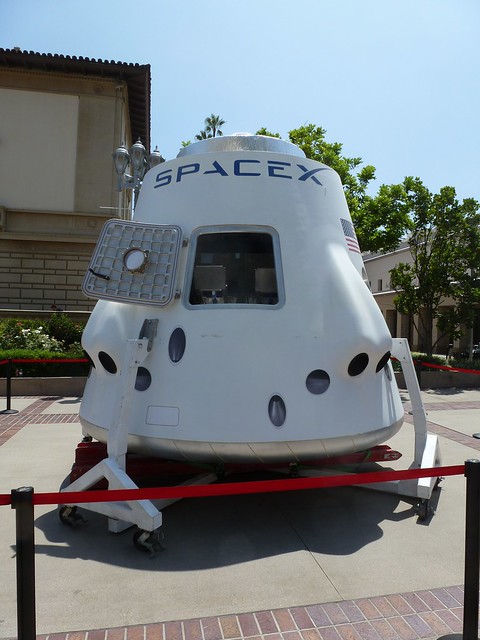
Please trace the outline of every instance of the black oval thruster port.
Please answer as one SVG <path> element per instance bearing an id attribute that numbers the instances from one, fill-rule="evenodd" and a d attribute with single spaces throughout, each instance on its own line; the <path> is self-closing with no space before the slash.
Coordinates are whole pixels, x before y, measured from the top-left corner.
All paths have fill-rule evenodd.
<path id="1" fill-rule="evenodd" d="M 379 361 L 376 367 L 376 372 L 378 373 L 379 372 L 386 366 L 390 359 L 391 355 L 390 351 L 388 351 L 382 357 Z"/>
<path id="2" fill-rule="evenodd" d="M 144 391 L 150 387 L 151 383 L 151 375 L 147 368 L 142 367 L 138 367 L 134 388 L 139 391 Z"/>
<path id="3" fill-rule="evenodd" d="M 104 351 L 100 351 L 98 355 L 100 362 L 107 372 L 114 374 L 117 372 L 117 367 L 112 357 Z"/>
<path id="4" fill-rule="evenodd" d="M 369 361 L 369 356 L 365 353 L 360 353 L 352 359 L 348 367 L 348 374 L 351 376 L 357 376 L 361 374 L 365 370 L 368 365 Z"/>
<path id="5" fill-rule="evenodd" d="M 277 395 L 273 395 L 269 402 L 268 409 L 270 419 L 273 424 L 277 427 L 281 427 L 285 421 L 286 417 L 286 407 L 284 402 L 282 398 Z"/>
<path id="6" fill-rule="evenodd" d="M 169 342 L 168 348 L 169 356 L 172 362 L 176 363 L 180 361 L 184 354 L 185 349 L 186 345 L 186 337 L 184 332 L 182 328 L 177 327 L 172 333 Z"/>
<path id="7" fill-rule="evenodd" d="M 93 360 L 87 351 L 84 350 L 83 353 L 84 353 L 84 357 L 88 360 L 89 364 L 92 368 L 95 368 L 95 364 Z"/>
<path id="8" fill-rule="evenodd" d="M 306 386 L 308 390 L 313 394 L 321 394 L 325 392 L 328 388 L 330 384 L 330 378 L 327 372 L 323 370 L 313 370 L 307 377 L 306 382 Z"/>

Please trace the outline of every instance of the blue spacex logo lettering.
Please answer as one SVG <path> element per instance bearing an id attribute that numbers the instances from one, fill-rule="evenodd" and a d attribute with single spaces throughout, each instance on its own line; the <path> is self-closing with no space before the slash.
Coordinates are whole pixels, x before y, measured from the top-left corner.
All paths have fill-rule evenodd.
<path id="1" fill-rule="evenodd" d="M 205 168 L 198 162 L 181 165 L 175 170 L 167 169 L 158 173 L 156 177 L 154 188 L 164 187 L 173 183 L 178 183 L 194 174 L 207 175 L 215 174 L 224 177 L 231 175 L 238 177 L 258 177 L 264 175 L 271 177 L 305 182 L 311 179 L 315 184 L 323 186 L 317 176 L 318 172 L 331 170 L 327 167 L 318 167 L 310 169 L 301 164 L 271 160 L 264 161 L 257 159 L 243 158 L 233 161 L 233 168 L 228 171 L 219 161 L 215 160 Z"/>

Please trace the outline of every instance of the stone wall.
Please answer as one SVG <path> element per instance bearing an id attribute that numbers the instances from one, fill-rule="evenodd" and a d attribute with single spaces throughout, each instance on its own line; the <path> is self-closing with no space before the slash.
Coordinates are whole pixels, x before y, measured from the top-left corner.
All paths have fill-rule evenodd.
<path id="1" fill-rule="evenodd" d="M 464 388 L 480 388 L 480 374 L 472 374 L 459 372 L 439 371 L 423 371 L 418 375 L 420 376 L 419 383 L 421 389 Z M 394 374 L 399 388 L 406 389 L 403 373 L 399 372 Z"/>
<path id="2" fill-rule="evenodd" d="M 93 249 L 93 244 L 67 244 L 38 242 L 38 243 L 0 242 L 0 292 L 1 308 L 6 309 L 50 310 L 53 304 L 65 311 L 88 311 L 93 308 L 95 301 L 86 298 L 80 289 Z M 23 243 L 29 245 L 22 248 Z"/>

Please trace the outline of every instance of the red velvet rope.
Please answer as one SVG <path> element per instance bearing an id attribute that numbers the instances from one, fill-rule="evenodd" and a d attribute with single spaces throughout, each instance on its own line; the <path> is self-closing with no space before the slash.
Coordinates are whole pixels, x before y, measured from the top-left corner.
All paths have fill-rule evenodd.
<path id="1" fill-rule="evenodd" d="M 90 361 L 85 358 L 73 358 L 55 359 L 12 359 L 11 362 L 16 364 L 17 363 L 69 363 L 67 362 L 76 363 L 87 363 Z M 415 364 L 423 366 L 442 370 L 475 374 L 480 374 L 480 370 L 474 370 L 435 364 L 414 360 Z M 9 360 L 5 358 L 5 360 L 0 361 L 0 365 L 7 364 Z"/>
<path id="2" fill-rule="evenodd" d="M 16 364 L 19 363 L 69 363 L 67 362 L 76 363 L 87 363 L 90 361 L 85 358 L 71 358 L 55 359 L 12 359 L 11 362 Z M 460 372 L 480 375 L 480 370 L 474 370 L 462 368 L 423 362 L 415 360 L 414 362 L 416 365 L 454 372 Z M 8 359 L 0 360 L 0 366 L 8 363 Z"/>
<path id="3" fill-rule="evenodd" d="M 415 364 L 421 365 L 427 367 L 443 370 L 455 372 L 460 372 L 472 374 L 480 374 L 480 370 L 473 370 L 455 367 L 445 366 L 447 365 L 441 365 L 419 361 L 415 361 L 414 360 Z"/>
<path id="4" fill-rule="evenodd" d="M 43 493 L 33 494 L 33 505 L 79 504 L 84 503 L 129 501 L 166 499 L 173 499 L 263 493 L 347 486 L 412 479 L 459 475 L 464 474 L 465 469 L 464 465 L 394 471 L 382 471 L 310 478 L 294 478 L 278 480 L 251 481 L 189 486 L 165 487 L 138 489 L 120 489 L 83 491 L 79 492 Z M 0 495 L 0 506 L 11 504 L 11 495 Z"/>

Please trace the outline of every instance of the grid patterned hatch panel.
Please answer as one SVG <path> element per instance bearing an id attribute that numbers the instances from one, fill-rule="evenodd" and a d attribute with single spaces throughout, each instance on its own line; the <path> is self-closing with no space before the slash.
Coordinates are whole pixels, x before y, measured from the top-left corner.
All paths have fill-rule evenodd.
<path id="1" fill-rule="evenodd" d="M 142 304 L 154 304 L 158 306 L 165 306 L 171 301 L 174 295 L 175 274 L 182 237 L 182 232 L 179 226 L 146 224 L 139 222 L 111 219 L 105 224 L 100 235 L 82 285 L 82 290 L 86 297 Z M 127 251 L 133 248 L 141 249 L 146 257 L 144 268 L 137 272 L 127 269 L 124 263 L 124 257 Z"/>

